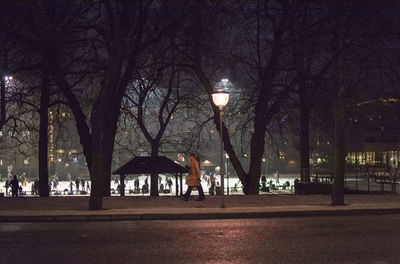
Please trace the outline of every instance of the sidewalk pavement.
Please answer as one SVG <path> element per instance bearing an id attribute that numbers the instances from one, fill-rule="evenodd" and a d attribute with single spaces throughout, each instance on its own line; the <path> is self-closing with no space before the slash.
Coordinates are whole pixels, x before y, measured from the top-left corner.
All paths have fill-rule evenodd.
<path id="1" fill-rule="evenodd" d="M 0 198 L 0 222 L 36 222 L 79 221 L 115 221 L 148 220 L 177 220 L 210 219 L 262 218 L 271 217 L 296 217 L 319 216 L 353 215 L 390 214 L 400 214 L 400 195 L 386 195 L 345 195 L 345 206 L 331 206 L 331 197 L 327 195 L 291 195 L 225 196 L 225 208 L 220 208 L 220 196 L 207 196 L 205 201 L 198 201 L 190 200 L 186 202 L 174 196 L 148 197 L 150 196 L 107 197 L 103 198 L 103 210 L 88 210 L 89 196 L 38 198 L 40 197 Z"/>

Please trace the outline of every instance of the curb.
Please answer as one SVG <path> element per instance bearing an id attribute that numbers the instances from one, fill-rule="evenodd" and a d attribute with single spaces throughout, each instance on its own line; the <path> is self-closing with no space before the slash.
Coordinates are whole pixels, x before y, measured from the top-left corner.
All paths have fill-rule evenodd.
<path id="1" fill-rule="evenodd" d="M 356 209 L 312 210 L 275 211 L 257 212 L 239 212 L 203 213 L 144 213 L 122 214 L 102 214 L 74 215 L 32 215 L 26 216 L 18 215 L 0 216 L 0 223 L 38 222 L 84 222 L 107 221 L 132 221 L 155 220 L 201 220 L 224 219 L 243 219 L 266 218 L 300 217 L 340 216 L 363 215 L 377 215 L 400 214 L 400 208 L 373 208 L 371 209 Z"/>

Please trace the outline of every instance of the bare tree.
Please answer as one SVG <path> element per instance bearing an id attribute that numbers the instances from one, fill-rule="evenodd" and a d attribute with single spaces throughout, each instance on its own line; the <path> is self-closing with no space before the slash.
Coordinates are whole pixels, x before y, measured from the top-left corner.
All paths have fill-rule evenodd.
<path id="1" fill-rule="evenodd" d="M 175 26 L 180 19 L 179 13 L 162 18 L 162 26 L 156 19 L 160 18 L 158 12 L 166 11 L 170 6 L 150 1 L 132 1 L 128 2 L 106 1 L 93 7 L 91 14 L 101 14 L 95 18 L 91 33 L 95 36 L 91 48 L 91 56 L 96 59 L 95 65 L 101 65 L 102 67 L 97 77 L 94 102 L 90 112 L 90 122 L 88 123 L 86 116 L 82 110 L 82 106 L 72 88 L 66 76 L 66 65 L 61 63 L 61 58 L 52 61 L 53 76 L 67 99 L 77 121 L 77 125 L 92 180 L 91 199 L 89 209 L 102 209 L 102 196 L 110 194 L 110 177 L 113 149 L 122 100 L 127 88 L 132 82 L 135 73 L 138 67 L 138 59 L 143 51 L 159 41 L 162 34 L 168 30 L 171 26 Z M 150 26 L 149 21 L 154 24 Z"/>
<path id="2" fill-rule="evenodd" d="M 233 26 L 242 23 L 242 28 L 230 28 L 233 35 L 238 37 L 242 34 L 246 36 L 246 41 L 239 42 L 238 38 L 229 39 L 229 43 L 234 43 L 249 53 L 234 53 L 229 56 L 236 58 L 235 65 L 246 78 L 242 87 L 246 87 L 253 95 L 248 102 L 247 108 L 250 113 L 251 118 L 248 123 L 251 124 L 250 159 L 248 173 L 244 168 L 232 144 L 227 127 L 223 123 L 224 147 L 236 172 L 244 187 L 245 194 L 259 194 L 259 181 L 261 174 L 261 164 L 265 146 L 265 135 L 268 125 L 276 113 L 280 111 L 280 106 L 294 85 L 294 81 L 281 74 L 282 61 L 284 52 L 286 33 L 288 29 L 289 17 L 292 11 L 288 3 L 267 3 L 252 2 L 245 5 L 236 6 L 237 10 L 245 10 L 240 18 L 236 24 L 230 20 Z M 213 81 L 209 76 L 210 69 L 206 65 L 210 62 L 206 52 L 207 48 L 203 46 L 205 42 L 205 32 L 210 35 L 209 29 L 212 25 L 206 23 L 214 14 L 209 10 L 213 8 L 204 4 L 198 6 L 194 15 L 194 21 L 192 59 L 194 72 L 208 95 L 214 114 L 214 122 L 219 130 L 219 110 L 212 104 L 211 95 L 213 91 Z"/>

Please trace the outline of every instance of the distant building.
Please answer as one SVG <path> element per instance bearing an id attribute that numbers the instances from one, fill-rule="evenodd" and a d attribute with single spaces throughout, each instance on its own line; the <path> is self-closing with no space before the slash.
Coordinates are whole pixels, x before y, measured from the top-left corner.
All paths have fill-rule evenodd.
<path id="1" fill-rule="evenodd" d="M 347 163 L 355 165 L 370 165 L 385 166 L 391 168 L 398 168 L 400 155 L 400 123 L 399 112 L 400 100 L 395 98 L 380 98 L 380 99 L 362 102 L 357 105 L 359 109 L 358 114 L 351 118 L 351 126 L 349 130 L 347 141 L 347 151 L 348 149 Z"/>

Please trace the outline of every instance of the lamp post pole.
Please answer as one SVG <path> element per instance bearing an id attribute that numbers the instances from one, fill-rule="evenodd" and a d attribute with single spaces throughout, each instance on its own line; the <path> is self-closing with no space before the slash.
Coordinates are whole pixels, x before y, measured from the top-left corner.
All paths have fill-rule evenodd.
<path id="1" fill-rule="evenodd" d="M 227 195 L 231 194 L 228 192 L 230 192 L 229 188 L 230 190 L 229 181 L 229 173 L 228 169 L 229 161 L 229 157 L 227 153 L 226 156 L 226 169 L 227 185 Z"/>
<path id="2" fill-rule="evenodd" d="M 220 164 L 221 186 L 221 201 L 220 208 L 225 208 L 224 197 L 224 171 L 223 150 L 223 128 L 222 124 L 223 112 L 223 107 L 228 104 L 229 98 L 229 93 L 226 92 L 222 90 L 218 90 L 212 94 L 212 98 L 215 105 L 218 107 L 219 111 L 219 124 L 220 134 L 219 132 L 220 138 Z M 224 87 L 226 87 L 227 79 L 223 79 L 222 82 L 224 83 Z"/>
<path id="3" fill-rule="evenodd" d="M 220 132 L 220 165 L 221 185 L 221 194 L 220 208 L 225 208 L 224 197 L 224 171 L 223 152 L 223 135 L 222 137 L 223 131 L 222 126 L 223 110 L 223 106 L 219 106 Z"/>

